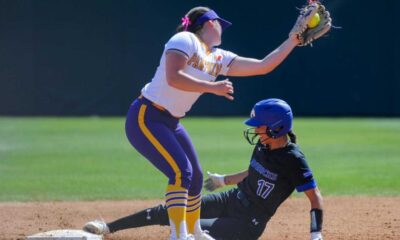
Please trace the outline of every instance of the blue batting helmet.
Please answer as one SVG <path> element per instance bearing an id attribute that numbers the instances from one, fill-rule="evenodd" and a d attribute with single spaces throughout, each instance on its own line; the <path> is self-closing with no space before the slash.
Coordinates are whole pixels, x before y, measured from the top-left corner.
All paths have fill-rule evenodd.
<path id="1" fill-rule="evenodd" d="M 293 114 L 290 106 L 283 100 L 274 98 L 263 100 L 256 103 L 251 112 L 249 119 L 244 122 L 247 125 L 254 127 L 258 127 L 264 125 L 268 127 L 267 134 L 269 137 L 276 138 L 280 137 L 286 134 L 291 131 L 292 127 Z"/>

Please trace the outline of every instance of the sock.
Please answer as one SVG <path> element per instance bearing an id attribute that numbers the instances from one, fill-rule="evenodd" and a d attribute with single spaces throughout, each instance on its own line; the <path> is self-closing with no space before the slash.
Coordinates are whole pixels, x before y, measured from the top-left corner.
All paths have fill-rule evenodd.
<path id="1" fill-rule="evenodd" d="M 180 187 L 181 186 L 168 185 L 166 193 L 166 205 L 168 213 L 170 223 L 171 235 L 171 239 L 178 239 L 181 237 L 187 237 L 186 215 L 187 193 L 187 189 Z"/>
<path id="2" fill-rule="evenodd" d="M 186 212 L 186 219 L 189 233 L 193 234 L 196 232 L 201 231 L 200 221 L 201 201 L 201 194 L 199 194 L 195 196 L 189 196 L 188 199 L 187 207 Z"/>

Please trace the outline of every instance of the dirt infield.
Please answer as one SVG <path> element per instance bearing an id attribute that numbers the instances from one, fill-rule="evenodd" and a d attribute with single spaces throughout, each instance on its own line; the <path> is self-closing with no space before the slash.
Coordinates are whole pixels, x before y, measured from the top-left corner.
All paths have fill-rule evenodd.
<path id="1" fill-rule="evenodd" d="M 0 239 L 23 239 L 27 236 L 40 232 L 58 229 L 80 229 L 86 221 L 102 217 L 108 221 L 163 202 L 162 200 L 142 201 L 104 201 L 82 202 L 46 202 L 24 203 L 0 203 Z M 363 240 L 374 239 L 385 240 L 389 239 L 396 240 L 400 239 L 400 197 L 325 197 L 324 240 Z M 268 225 L 261 239 L 283 239 L 290 240 L 309 239 L 309 204 L 306 198 L 291 198 L 285 202 Z M 125 239 L 167 239 L 168 233 L 168 227 L 153 226 L 136 229 L 132 229 L 118 232 L 105 238 L 110 240 Z"/>

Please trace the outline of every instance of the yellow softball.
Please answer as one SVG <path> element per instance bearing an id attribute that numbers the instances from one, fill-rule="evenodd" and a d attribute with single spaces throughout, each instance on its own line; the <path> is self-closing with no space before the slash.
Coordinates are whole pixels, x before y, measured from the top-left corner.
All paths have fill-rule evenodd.
<path id="1" fill-rule="evenodd" d="M 309 28 L 313 28 L 317 26 L 318 25 L 320 21 L 320 17 L 318 13 L 315 13 L 315 14 L 308 23 L 307 25 Z"/>

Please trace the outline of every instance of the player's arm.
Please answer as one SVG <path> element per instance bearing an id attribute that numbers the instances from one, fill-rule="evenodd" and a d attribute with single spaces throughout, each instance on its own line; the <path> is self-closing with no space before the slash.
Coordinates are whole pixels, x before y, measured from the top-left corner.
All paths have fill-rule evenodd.
<path id="1" fill-rule="evenodd" d="M 241 182 L 245 178 L 248 176 L 248 170 L 246 170 L 238 173 L 227 175 L 224 177 L 224 181 L 225 185 L 235 185 Z"/>
<path id="2" fill-rule="evenodd" d="M 244 170 L 244 171 L 238 173 L 227 175 L 222 175 L 220 174 L 207 172 L 208 176 L 208 177 L 205 181 L 204 188 L 209 191 L 213 191 L 218 188 L 223 187 L 227 185 L 233 185 L 237 184 L 242 181 L 248 176 L 248 170 Z"/>
<path id="3" fill-rule="evenodd" d="M 322 235 L 321 230 L 322 232 L 323 214 L 323 200 L 322 196 L 318 187 L 315 187 L 315 188 L 304 191 L 309 200 L 311 205 L 310 217 L 311 217 L 311 225 L 310 229 L 311 233 L 311 240 L 322 240 Z"/>
<path id="4" fill-rule="evenodd" d="M 308 190 L 304 192 L 308 198 L 310 202 L 311 206 L 311 209 L 317 208 L 322 210 L 323 208 L 323 200 L 322 196 L 318 187 L 315 187 L 315 188 Z"/>
<path id="5" fill-rule="evenodd" d="M 233 88 L 232 83 L 228 80 L 213 82 L 204 81 L 195 78 L 183 72 L 183 70 L 187 64 L 188 58 L 186 55 L 171 50 L 166 52 L 166 75 L 167 83 L 171 86 L 178 89 L 185 91 L 191 92 L 208 93 L 212 93 L 219 96 L 223 96 L 233 101 L 232 93 L 233 95 Z"/>
<path id="6" fill-rule="evenodd" d="M 272 71 L 283 62 L 283 61 L 292 51 L 299 43 L 299 41 L 296 36 L 291 36 L 285 41 L 277 48 L 265 57 L 264 59 L 260 60 L 252 58 L 248 58 L 237 56 L 233 61 L 228 71 L 227 76 L 246 76 L 263 75 L 268 73 Z"/>

